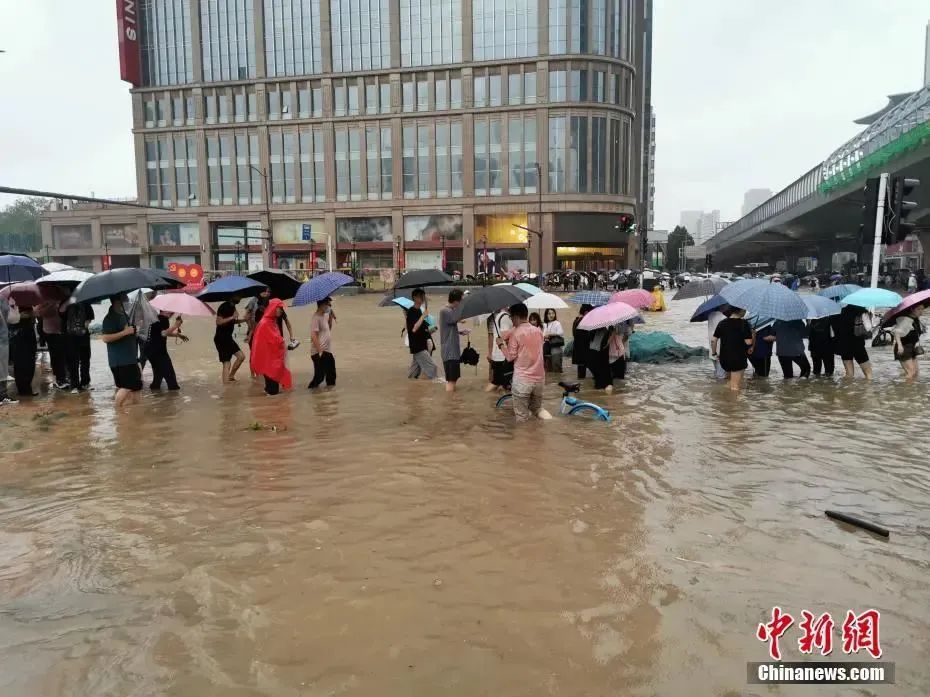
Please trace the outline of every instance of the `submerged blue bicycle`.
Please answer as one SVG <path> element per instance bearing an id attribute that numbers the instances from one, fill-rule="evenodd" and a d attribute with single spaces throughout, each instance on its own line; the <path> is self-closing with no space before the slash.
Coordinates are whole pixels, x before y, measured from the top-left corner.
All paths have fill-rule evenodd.
<path id="1" fill-rule="evenodd" d="M 608 410 L 593 403 L 580 400 L 570 395 L 579 392 L 581 388 L 579 383 L 558 382 L 558 385 L 562 388 L 563 392 L 560 408 L 560 414 L 568 416 L 584 415 L 592 417 L 596 420 L 611 422 L 611 416 Z M 496 403 L 497 408 L 502 407 L 508 400 L 512 399 L 512 394 L 508 393 L 501 396 Z"/>

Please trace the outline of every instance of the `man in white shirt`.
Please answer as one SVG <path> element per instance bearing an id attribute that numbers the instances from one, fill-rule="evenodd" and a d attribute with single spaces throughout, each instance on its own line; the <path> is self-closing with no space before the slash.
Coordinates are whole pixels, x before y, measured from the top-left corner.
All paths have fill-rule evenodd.
<path id="1" fill-rule="evenodd" d="M 514 328 L 509 314 L 505 308 L 496 313 L 489 316 L 487 321 L 488 333 L 488 360 L 491 366 L 491 372 L 489 382 L 484 391 L 490 392 L 496 389 L 508 387 L 510 383 L 513 371 L 513 363 L 507 360 L 503 352 L 497 345 L 497 339 Z"/>

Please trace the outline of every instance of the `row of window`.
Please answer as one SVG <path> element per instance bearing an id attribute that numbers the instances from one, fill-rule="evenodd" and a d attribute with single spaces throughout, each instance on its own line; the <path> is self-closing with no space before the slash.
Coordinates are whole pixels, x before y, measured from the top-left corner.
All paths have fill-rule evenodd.
<path id="1" fill-rule="evenodd" d="M 336 117 L 460 109 L 464 106 L 495 107 L 506 105 L 534 105 L 538 100 L 537 73 L 533 66 L 511 66 L 504 75 L 499 70 L 478 69 L 473 76 L 471 106 L 463 98 L 462 79 L 458 71 L 442 71 L 431 74 L 405 76 L 400 83 L 400 109 L 392 108 L 392 88 L 389 76 L 368 78 L 361 82 L 357 79 L 334 79 L 331 86 L 332 115 Z M 556 63 L 549 72 L 548 102 L 594 102 L 631 107 L 633 81 L 631 72 L 623 69 L 618 72 L 572 67 L 568 64 Z M 323 87 L 320 81 L 268 85 L 265 95 L 265 111 L 268 120 L 319 118 L 324 115 Z M 205 89 L 203 96 L 203 116 L 205 124 L 254 122 L 260 118 L 255 87 L 243 85 L 227 88 Z M 194 97 L 180 92 L 170 92 L 159 95 L 149 94 L 143 100 L 145 127 L 192 125 L 196 122 Z"/>
<path id="2" fill-rule="evenodd" d="M 205 82 L 252 79 L 257 75 L 256 59 L 255 12 L 263 12 L 265 71 L 269 77 L 309 75 L 324 71 L 320 35 L 323 30 L 320 0 L 201 0 L 199 4 L 201 62 Z M 592 53 L 630 60 L 633 54 L 633 0 L 549 0 L 549 54 Z M 392 67 L 390 51 L 392 31 L 389 0 L 329 0 L 329 24 L 332 72 L 387 69 Z M 190 0 L 141 0 L 139 7 L 143 84 L 149 86 L 193 83 Z M 414 67 L 462 62 L 464 31 L 462 0 L 399 0 L 400 67 Z M 534 0 L 472 0 L 472 55 L 476 61 L 540 56 L 538 41 L 538 2 Z"/>
<path id="3" fill-rule="evenodd" d="M 402 187 L 395 192 L 393 128 L 386 124 L 334 125 L 333 152 L 327 157 L 323 128 L 273 129 L 268 133 L 268 181 L 261 165 L 258 134 L 226 133 L 205 136 L 209 205 L 262 204 L 267 191 L 273 203 L 325 202 L 327 176 L 335 176 L 336 201 L 353 201 L 404 198 L 461 197 L 465 192 L 464 144 L 461 120 L 430 123 L 404 123 L 400 132 Z M 632 140 L 630 119 L 570 114 L 548 117 L 548 192 L 627 194 L 631 188 L 629 164 Z M 473 126 L 473 190 L 476 197 L 538 193 L 541 167 L 537 150 L 538 123 L 536 113 L 514 113 L 498 117 L 476 117 Z M 145 147 L 148 200 L 155 205 L 199 206 L 196 137 L 177 133 L 146 140 Z"/>

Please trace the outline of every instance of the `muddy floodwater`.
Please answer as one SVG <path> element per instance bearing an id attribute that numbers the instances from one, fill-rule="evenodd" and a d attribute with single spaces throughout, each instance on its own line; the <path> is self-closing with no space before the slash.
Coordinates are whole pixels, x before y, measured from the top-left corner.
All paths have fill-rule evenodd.
<path id="1" fill-rule="evenodd" d="M 310 394 L 309 310 L 290 313 L 303 345 L 289 355 L 296 389 L 270 399 L 243 367 L 237 385 L 221 386 L 209 321 L 188 319 L 189 345 L 170 345 L 183 390 L 173 394 L 145 394 L 140 404 L 115 414 L 103 344 L 94 340 L 93 393 L 47 395 L 0 412 L 0 693 L 4 697 L 318 697 L 555 696 L 927 695 L 930 691 L 930 477 L 927 417 L 930 364 L 917 384 L 905 385 L 887 347 L 873 350 L 876 380 L 845 383 L 841 378 L 783 382 L 779 370 L 736 395 L 711 379 L 708 360 L 663 366 L 633 365 L 614 395 L 597 394 L 588 380 L 581 394 L 613 411 L 611 425 L 562 416 L 518 428 L 484 391 L 486 338 L 479 333 L 480 369 L 464 367 L 460 393 L 448 396 L 440 385 L 408 381 L 400 310 L 376 307 L 378 296 L 336 298 L 337 389 Z M 777 605 L 797 619 L 781 641 L 784 658 L 798 660 L 800 611 L 831 612 L 836 620 L 833 660 L 843 660 L 841 625 L 847 611 L 880 610 L 882 660 L 897 663 L 896 685 L 848 687 L 746 685 L 746 662 L 767 660 L 768 650 L 755 631 Z M 706 326 L 686 323 L 696 301 L 675 302 L 641 329 L 667 329 L 685 343 L 706 345 Z M 860 515 L 892 530 L 888 541 L 825 519 L 827 508 Z M 545 406 L 556 414 L 560 392 L 550 378 Z M 569 327 L 574 308 L 559 317 Z"/>

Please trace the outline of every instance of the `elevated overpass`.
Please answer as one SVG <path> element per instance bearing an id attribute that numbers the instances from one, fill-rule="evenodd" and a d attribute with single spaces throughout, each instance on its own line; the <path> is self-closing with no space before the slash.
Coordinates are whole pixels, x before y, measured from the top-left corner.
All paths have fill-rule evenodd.
<path id="1" fill-rule="evenodd" d="M 827 158 L 745 216 L 722 230 L 706 242 L 707 252 L 714 256 L 714 267 L 723 269 L 742 263 L 786 261 L 791 269 L 799 257 L 816 256 L 821 268 L 828 267 L 835 252 L 859 252 L 858 230 L 862 221 L 863 189 L 866 178 L 885 172 L 919 178 L 922 182 L 912 197 L 920 204 L 908 219 L 927 229 L 918 231 L 924 250 L 930 250 L 930 85 L 895 103 L 859 134 L 845 143 Z"/>

